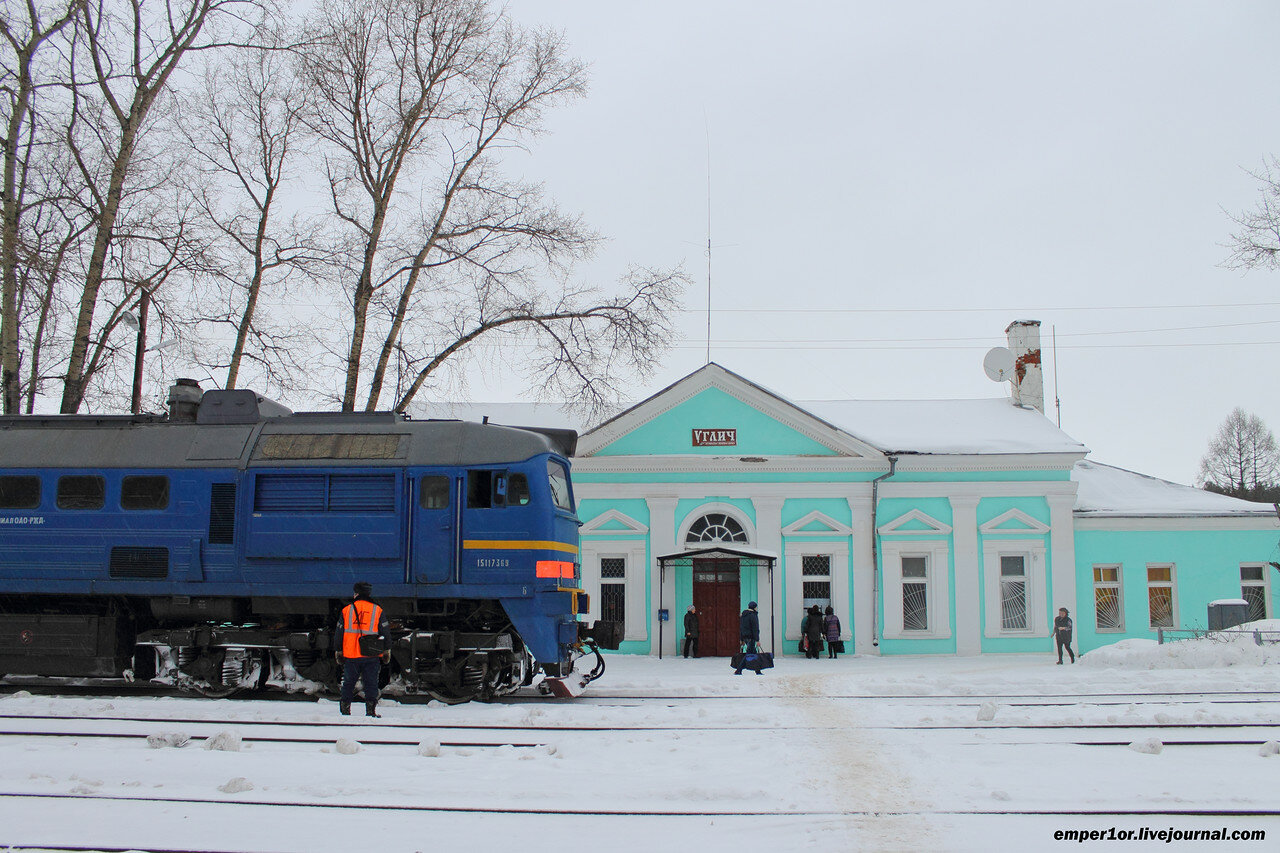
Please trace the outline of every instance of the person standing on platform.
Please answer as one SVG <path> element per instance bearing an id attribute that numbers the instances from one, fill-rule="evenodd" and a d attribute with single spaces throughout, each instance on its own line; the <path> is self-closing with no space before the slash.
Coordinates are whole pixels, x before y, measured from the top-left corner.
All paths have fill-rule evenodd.
<path id="1" fill-rule="evenodd" d="M 695 658 L 698 657 L 699 618 L 695 605 L 690 605 L 684 617 L 684 628 L 685 638 L 683 650 L 683 657 L 687 659 L 691 656 Z"/>
<path id="2" fill-rule="evenodd" d="M 840 639 L 841 625 L 839 618 L 835 614 L 833 606 L 827 605 L 823 625 L 829 653 L 829 659 L 836 659 L 839 651 L 843 651 L 843 643 Z"/>
<path id="3" fill-rule="evenodd" d="M 366 653 L 369 643 L 381 639 L 381 648 L 385 649 L 388 624 L 383 617 L 383 609 L 371 600 L 372 588 L 368 582 L 358 582 L 353 587 L 354 601 L 342 610 L 334 641 L 336 661 L 343 667 L 343 678 L 340 697 L 340 714 L 349 715 L 357 678 L 363 683 L 366 717 L 379 717 L 376 707 L 379 696 L 378 686 L 381 663 L 390 660 L 390 651 Z M 371 638 L 363 648 L 361 639 Z"/>
<path id="4" fill-rule="evenodd" d="M 751 601 L 746 609 L 740 615 L 740 642 L 742 643 L 744 652 L 754 652 L 759 651 L 759 641 L 760 637 L 759 616 L 757 610 L 757 602 Z M 735 675 L 742 675 L 741 667 L 735 669 Z M 757 669 L 755 674 L 760 675 L 761 671 Z"/>

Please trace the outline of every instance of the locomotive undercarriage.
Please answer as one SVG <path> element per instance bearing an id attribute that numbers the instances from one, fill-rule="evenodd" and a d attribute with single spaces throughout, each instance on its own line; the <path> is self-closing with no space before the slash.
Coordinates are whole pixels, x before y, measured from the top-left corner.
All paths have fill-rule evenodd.
<path id="1" fill-rule="evenodd" d="M 0 647 L 0 657 L 10 673 L 111 676 L 164 685 L 215 698 L 258 689 L 278 689 L 294 692 L 337 692 L 342 674 L 331 646 L 338 602 L 326 602 L 314 612 L 272 616 L 256 611 L 246 601 L 223 599 L 207 615 L 242 617 L 236 622 L 192 624 L 190 607 L 173 608 L 169 601 L 153 607 L 145 600 L 117 600 L 109 608 L 74 616 L 6 613 L 0 619 L 37 627 L 23 634 L 44 635 L 41 619 L 77 620 L 64 628 L 78 634 L 95 633 L 100 639 L 85 662 L 93 671 L 48 670 L 48 660 L 76 667 L 65 655 L 65 642 L 50 648 L 47 661 L 29 654 L 26 667 L 8 658 Z M 536 665 L 497 601 L 384 601 L 390 622 L 390 663 L 382 667 L 382 687 L 388 695 L 425 696 L 449 703 L 493 699 L 535 682 Z M 558 688 L 560 679 L 548 678 L 546 683 Z M 43 614 L 67 609 L 51 605 Z"/>

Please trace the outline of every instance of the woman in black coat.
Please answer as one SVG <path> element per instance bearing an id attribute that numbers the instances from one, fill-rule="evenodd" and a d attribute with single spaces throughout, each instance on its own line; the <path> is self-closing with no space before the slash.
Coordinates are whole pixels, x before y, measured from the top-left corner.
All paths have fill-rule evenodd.
<path id="1" fill-rule="evenodd" d="M 808 614 L 802 626 L 802 630 L 806 638 L 808 646 L 806 652 L 806 658 L 818 659 L 823 647 L 823 636 L 824 628 L 821 608 L 816 604 L 809 609 Z"/>

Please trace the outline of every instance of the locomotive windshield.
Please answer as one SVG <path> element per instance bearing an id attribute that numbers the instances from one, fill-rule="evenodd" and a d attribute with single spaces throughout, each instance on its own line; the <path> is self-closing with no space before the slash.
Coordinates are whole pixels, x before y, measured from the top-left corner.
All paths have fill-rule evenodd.
<path id="1" fill-rule="evenodd" d="M 556 507 L 569 511 L 573 510 L 572 501 L 570 492 L 568 471 L 563 464 L 555 460 L 549 459 L 547 463 L 548 475 L 553 500 Z"/>

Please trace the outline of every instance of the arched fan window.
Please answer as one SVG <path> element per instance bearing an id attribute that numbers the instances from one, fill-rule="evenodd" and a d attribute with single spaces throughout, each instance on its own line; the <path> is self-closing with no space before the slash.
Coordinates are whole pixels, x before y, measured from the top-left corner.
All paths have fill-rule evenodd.
<path id="1" fill-rule="evenodd" d="M 738 521 L 724 513 L 709 513 L 696 520 L 690 528 L 686 537 L 686 544 L 695 544 L 717 542 L 727 542 L 748 543 L 748 538 L 746 532 Z"/>

